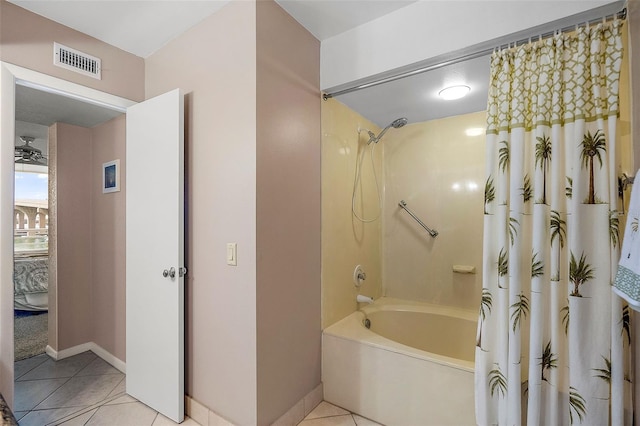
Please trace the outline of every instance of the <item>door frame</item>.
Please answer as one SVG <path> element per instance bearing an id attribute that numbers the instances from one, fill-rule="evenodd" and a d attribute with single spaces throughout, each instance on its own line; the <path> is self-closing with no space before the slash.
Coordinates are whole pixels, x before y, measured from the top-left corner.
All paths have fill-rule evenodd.
<path id="1" fill-rule="evenodd" d="M 13 177 L 13 162 L 9 163 L 6 159 L 14 149 L 15 137 L 15 85 L 20 85 L 56 94 L 125 113 L 128 107 L 136 104 L 137 102 L 21 67 L 0 61 L 0 73 L 4 82 L 6 76 L 13 79 L 13 84 L 10 88 L 2 85 L 0 91 L 0 115 L 0 130 L 4 136 L 11 133 L 11 137 L 0 137 L 0 153 L 3 159 L 0 168 L 1 173 L 8 176 L 9 171 L 2 168 L 10 169 Z M 13 317 L 13 215 L 3 215 L 0 224 L 0 313 L 0 329 L 2 338 L 0 342 L 0 391 L 10 408 L 14 407 L 14 340 Z M 0 212 L 13 212 L 13 191 L 1 191 L 0 196 Z M 57 330 L 57 315 L 49 317 L 50 324 Z"/>

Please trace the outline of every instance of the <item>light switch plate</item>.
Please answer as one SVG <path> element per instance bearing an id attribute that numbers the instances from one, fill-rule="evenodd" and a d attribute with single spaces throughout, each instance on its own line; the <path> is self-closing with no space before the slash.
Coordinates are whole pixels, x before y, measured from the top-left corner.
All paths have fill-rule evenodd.
<path id="1" fill-rule="evenodd" d="M 227 243 L 227 265 L 236 266 L 237 266 L 237 243 Z"/>

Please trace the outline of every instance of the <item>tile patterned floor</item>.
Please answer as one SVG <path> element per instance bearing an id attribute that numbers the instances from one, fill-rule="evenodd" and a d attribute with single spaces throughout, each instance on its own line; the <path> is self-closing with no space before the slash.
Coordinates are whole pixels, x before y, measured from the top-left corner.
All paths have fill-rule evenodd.
<path id="1" fill-rule="evenodd" d="M 45 354 L 15 362 L 15 389 L 14 414 L 20 426 L 34 426 L 57 425 L 74 426 L 89 425 L 130 426 L 163 426 L 176 425 L 173 421 L 158 413 L 125 393 L 125 375 L 94 354 L 89 351 L 56 362 Z M 181 425 L 188 426 L 199 426 L 193 419 L 186 419 Z"/>
<path id="2" fill-rule="evenodd" d="M 76 426 L 90 425 L 121 426 L 173 426 L 174 422 L 138 401 L 125 393 L 125 375 L 91 352 L 86 352 L 58 361 L 53 360 L 44 354 L 15 363 L 15 389 L 14 414 L 20 426 L 38 426 L 53 425 Z M 383 426 L 379 424 L 324 401 L 323 401 L 298 425 L 303 426 Z M 194 420 L 186 418 L 182 426 L 200 426 Z"/>
<path id="3" fill-rule="evenodd" d="M 323 400 L 298 426 L 383 426 L 378 423 L 357 415 L 327 402 Z"/>

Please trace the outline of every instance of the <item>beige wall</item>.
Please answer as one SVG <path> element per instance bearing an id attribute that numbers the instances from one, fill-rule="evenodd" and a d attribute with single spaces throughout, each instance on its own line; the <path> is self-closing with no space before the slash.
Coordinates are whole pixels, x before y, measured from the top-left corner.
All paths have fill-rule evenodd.
<path id="1" fill-rule="evenodd" d="M 146 59 L 146 98 L 180 87 L 186 94 L 185 140 L 186 222 L 186 261 L 189 272 L 186 277 L 186 392 L 194 399 L 236 424 L 245 425 L 256 424 L 256 103 L 256 6 L 254 2 L 233 1 Z M 226 242 L 237 242 L 237 266 L 227 266 L 226 261 Z"/>
<path id="2" fill-rule="evenodd" d="M 325 328 L 357 310 L 356 296 L 358 292 L 351 277 L 357 264 L 362 265 L 366 274 L 366 279 L 360 289 L 359 293 L 375 298 L 382 296 L 381 242 L 382 216 L 370 223 L 362 223 L 352 215 L 352 195 L 356 166 L 359 156 L 364 154 L 361 181 L 357 188 L 356 209 L 359 216 L 365 220 L 375 218 L 379 213 L 377 193 L 371 166 L 370 150 L 372 146 L 367 146 L 368 136 L 366 130 L 358 133 L 359 129 L 369 129 L 376 134 L 381 130 L 372 123 L 334 99 L 322 102 L 322 327 Z M 377 144 L 374 151 L 377 177 L 381 192 L 383 188 L 382 160 L 383 145 Z"/>
<path id="3" fill-rule="evenodd" d="M 60 123 L 53 124 L 49 130 L 50 230 L 49 346 L 58 351 L 89 342 L 94 342 L 121 360 L 125 361 L 125 260 L 124 256 L 126 179 L 124 175 L 125 127 L 125 116 L 124 115 L 91 129 Z M 101 167 L 103 163 L 116 159 L 121 160 L 121 192 L 103 194 L 101 188 L 102 182 Z"/>
<path id="4" fill-rule="evenodd" d="M 35 14 L 4 0 L 0 0 L 0 60 L 89 87 L 139 102 L 144 98 L 144 63 L 143 59 L 98 40 Z M 102 59 L 102 79 L 100 80 L 57 67 L 53 65 L 53 41 Z"/>
<path id="5" fill-rule="evenodd" d="M 126 322 L 125 295 L 126 291 L 125 280 L 125 197 L 126 193 L 125 122 L 125 114 L 91 129 L 92 160 L 91 165 L 91 255 L 92 262 L 91 299 L 92 341 L 119 359 L 125 361 Z M 116 159 L 120 160 L 120 192 L 102 193 L 102 164 Z"/>
<path id="6" fill-rule="evenodd" d="M 180 86 L 186 94 L 187 268 L 187 394 L 213 411 L 237 424 L 270 424 L 317 385 L 320 379 L 319 234 L 319 43 L 273 3 L 235 1 L 231 3 L 146 60 L 146 96 L 151 97 Z M 226 266 L 226 242 L 238 243 L 238 266 Z"/>
<path id="7" fill-rule="evenodd" d="M 58 320 L 57 351 L 91 341 L 92 334 L 91 283 L 91 202 L 92 194 L 91 133 L 89 129 L 61 123 L 54 124 L 56 135 L 54 145 L 49 147 L 56 150 L 56 209 L 55 216 L 57 265 L 56 271 L 57 293 L 57 300 L 54 314 Z"/>
<path id="8" fill-rule="evenodd" d="M 320 43 L 272 0 L 257 3 L 257 249 L 257 401 L 259 425 L 270 425 L 320 383 L 321 338 L 320 309 L 320 96 L 319 86 Z"/>
<path id="9" fill-rule="evenodd" d="M 387 134 L 384 139 L 385 195 L 383 262 L 385 296 L 416 300 L 477 310 L 482 284 L 482 248 L 485 135 L 466 136 L 466 128 L 486 128 L 486 113 L 481 112 L 408 125 Z M 440 232 L 437 238 L 432 238 L 405 212 L 397 206 L 403 198 L 409 208 L 428 226 Z M 473 265 L 476 269 L 476 275 L 452 273 L 452 265 Z"/>

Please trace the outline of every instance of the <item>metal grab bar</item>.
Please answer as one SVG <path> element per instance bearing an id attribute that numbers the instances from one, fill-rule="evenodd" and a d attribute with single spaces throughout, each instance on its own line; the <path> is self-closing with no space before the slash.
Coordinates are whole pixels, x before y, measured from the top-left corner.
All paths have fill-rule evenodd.
<path id="1" fill-rule="evenodd" d="M 406 202 L 402 199 L 398 204 L 398 206 L 405 210 L 408 214 L 422 226 L 431 236 L 435 238 L 438 234 L 437 230 L 433 230 L 428 227 L 406 206 Z"/>

